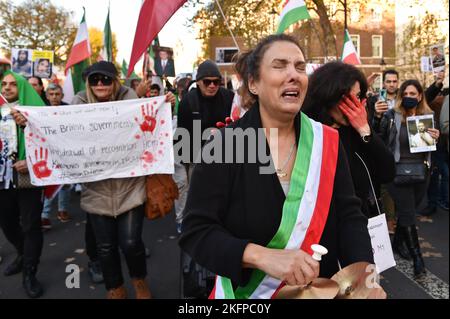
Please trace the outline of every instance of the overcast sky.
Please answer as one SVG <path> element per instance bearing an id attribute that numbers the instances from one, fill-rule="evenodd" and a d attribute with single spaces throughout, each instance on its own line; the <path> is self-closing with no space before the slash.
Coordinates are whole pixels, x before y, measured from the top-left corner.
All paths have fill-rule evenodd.
<path id="1" fill-rule="evenodd" d="M 74 21 L 78 24 L 82 17 L 83 11 L 83 5 L 86 9 L 86 22 L 89 27 L 95 27 L 103 31 L 107 13 L 108 3 L 110 3 L 110 19 L 112 32 L 116 34 L 117 39 L 118 53 L 116 60 L 121 63 L 124 57 L 128 64 L 130 56 L 134 38 L 139 13 L 142 0 L 51 0 L 56 5 L 61 6 L 73 12 Z M 162 46 L 175 47 L 177 42 L 183 43 L 183 52 L 182 57 L 177 57 L 176 62 L 176 73 L 192 71 L 192 66 L 197 57 L 200 46 L 195 38 L 197 36 L 193 30 L 189 30 L 183 25 L 195 14 L 187 9 L 181 8 L 169 21 L 159 35 L 160 42 Z M 139 73 L 142 64 L 140 62 L 135 69 Z M 20 4 L 21 0 L 15 0 L 15 2 Z"/>

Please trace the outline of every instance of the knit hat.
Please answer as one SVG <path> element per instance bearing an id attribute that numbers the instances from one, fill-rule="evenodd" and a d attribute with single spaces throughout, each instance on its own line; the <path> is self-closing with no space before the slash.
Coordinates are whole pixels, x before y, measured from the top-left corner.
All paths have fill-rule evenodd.
<path id="1" fill-rule="evenodd" d="M 205 61 L 199 65 L 196 78 L 197 81 L 202 79 L 206 77 L 209 77 L 222 78 L 221 74 L 215 62 L 214 62 L 210 60 Z"/>

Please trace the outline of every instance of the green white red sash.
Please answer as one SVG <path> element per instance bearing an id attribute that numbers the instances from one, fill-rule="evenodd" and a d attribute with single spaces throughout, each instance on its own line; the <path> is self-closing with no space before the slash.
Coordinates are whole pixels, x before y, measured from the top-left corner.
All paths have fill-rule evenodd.
<path id="1" fill-rule="evenodd" d="M 310 119 L 302 113 L 301 118 L 301 127 L 300 140 L 296 160 L 291 178 L 291 186 L 284 205 L 280 226 L 274 237 L 267 246 L 268 248 L 283 249 L 300 249 L 312 255 L 311 245 L 319 243 L 327 220 L 332 196 L 338 154 L 339 140 L 337 131 Z M 274 297 L 284 284 L 279 280 L 269 276 L 259 270 L 254 270 L 247 285 L 233 290 L 231 280 L 217 275 L 215 286 L 209 299 L 269 299 Z"/>

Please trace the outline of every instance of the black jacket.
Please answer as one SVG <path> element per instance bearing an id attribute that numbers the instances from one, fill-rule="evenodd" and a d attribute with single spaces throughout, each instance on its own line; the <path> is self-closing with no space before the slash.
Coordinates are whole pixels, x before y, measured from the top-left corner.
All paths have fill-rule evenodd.
<path id="1" fill-rule="evenodd" d="M 246 285 L 252 270 L 242 267 L 243 252 L 249 242 L 265 246 L 271 241 L 280 224 L 285 196 L 276 174 L 260 174 L 259 167 L 264 166 L 261 162 L 252 164 L 245 160 L 243 164 L 208 164 L 202 163 L 195 166 L 190 186 L 186 207 L 184 212 L 183 229 L 179 244 L 196 262 L 217 274 L 230 278 L 234 285 Z M 367 218 L 361 213 L 360 202 L 355 194 L 344 149 L 340 145 L 332 199 L 329 214 L 320 244 L 328 248 L 329 253 L 323 257 L 320 266 L 320 277 L 330 277 L 338 271 L 338 259 L 342 267 L 359 261 L 373 262 L 372 250 L 367 228 Z M 236 123 L 231 127 L 244 129 L 262 127 L 259 106 L 255 105 Z M 300 126 L 297 115 L 296 128 L 297 142 L 300 134 Z M 217 136 L 223 139 L 223 133 Z"/>
<path id="2" fill-rule="evenodd" d="M 339 129 L 340 139 L 346 152 L 352 177 L 354 187 L 357 195 L 362 201 L 362 210 L 365 215 L 370 217 L 371 213 L 368 206 L 368 198 L 372 193 L 367 171 L 364 165 L 365 164 L 369 171 L 376 190 L 377 185 L 391 182 L 395 176 L 395 162 L 393 154 L 385 145 L 380 137 L 376 133 L 372 132 L 372 137 L 368 143 L 363 142 L 356 130 L 351 127 L 342 127 Z M 363 163 L 359 157 L 365 162 Z"/>
<path id="3" fill-rule="evenodd" d="M 177 124 L 178 128 L 184 128 L 189 132 L 191 140 L 190 144 L 191 156 L 191 162 L 195 155 L 193 154 L 193 120 L 201 120 L 201 132 L 209 128 L 216 128 L 216 122 L 224 122 L 226 118 L 230 116 L 232 104 L 234 96 L 233 92 L 224 88 L 220 87 L 217 93 L 214 97 L 210 98 L 203 97 L 199 89 L 194 88 L 185 95 L 181 101 L 179 106 Z"/>

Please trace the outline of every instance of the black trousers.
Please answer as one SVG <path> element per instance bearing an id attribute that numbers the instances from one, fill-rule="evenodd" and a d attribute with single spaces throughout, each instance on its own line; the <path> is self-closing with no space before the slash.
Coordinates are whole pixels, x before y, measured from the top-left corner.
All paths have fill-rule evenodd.
<path id="1" fill-rule="evenodd" d="M 121 262 L 119 252 L 119 246 L 125 257 L 129 272 L 130 278 L 145 278 L 147 274 L 146 266 L 145 251 L 144 245 L 142 241 L 142 232 L 144 216 L 144 206 L 142 205 L 128 212 L 121 214 L 117 218 L 92 214 L 89 216 L 95 236 L 97 244 L 97 252 L 101 265 L 105 283 L 106 289 L 109 290 L 123 285 L 123 277 L 121 267 Z"/>
<path id="2" fill-rule="evenodd" d="M 417 209 L 426 194 L 428 185 L 427 181 L 422 183 L 414 184 L 412 185 L 398 186 L 392 183 L 388 184 L 388 190 L 393 199 L 395 203 L 395 209 L 399 224 L 404 227 L 415 225 Z"/>
<path id="3" fill-rule="evenodd" d="M 86 214 L 85 236 L 86 253 L 91 261 L 97 261 L 98 259 L 97 249 L 97 245 L 94 232 L 92 227 L 92 223 L 90 218 L 91 214 L 87 213 Z"/>
<path id="4" fill-rule="evenodd" d="M 24 264 L 27 266 L 38 266 L 42 251 L 43 243 L 43 236 L 41 228 L 41 215 L 43 207 L 43 192 L 41 188 L 34 188 L 32 189 L 22 189 L 0 190 L 0 226 L 9 242 L 15 247 L 18 253 L 24 255 Z"/>

